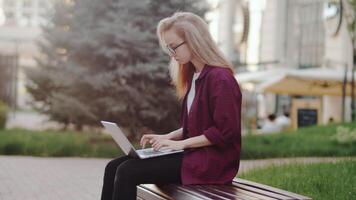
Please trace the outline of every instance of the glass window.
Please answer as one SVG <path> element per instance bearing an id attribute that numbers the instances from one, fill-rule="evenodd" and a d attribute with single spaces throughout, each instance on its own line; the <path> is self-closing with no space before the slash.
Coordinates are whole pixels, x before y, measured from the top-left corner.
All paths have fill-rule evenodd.
<path id="1" fill-rule="evenodd" d="M 38 4 L 40 8 L 44 8 L 44 9 L 48 7 L 48 3 L 46 2 L 49 0 L 39 0 Z"/>
<path id="2" fill-rule="evenodd" d="M 23 3 L 23 7 L 26 8 L 32 7 L 32 1 L 30 0 L 24 0 Z"/>
<path id="3" fill-rule="evenodd" d="M 15 6 L 15 2 L 17 1 L 14 0 L 4 0 L 3 3 L 4 6 L 7 7 L 14 7 Z"/>
<path id="4" fill-rule="evenodd" d="M 323 2 L 314 2 L 312 3 L 308 1 L 307 3 L 303 3 L 299 5 L 298 19 L 299 23 L 298 25 L 300 30 L 299 43 L 300 52 L 299 57 L 299 65 L 301 68 L 318 67 L 323 63 L 323 59 L 322 55 L 324 54 L 324 39 L 325 37 L 324 32 L 325 32 L 323 24 L 323 14 L 322 12 Z"/>
<path id="5" fill-rule="evenodd" d="M 7 26 L 11 26 L 16 25 L 16 23 L 15 14 L 12 12 L 8 11 L 4 13 L 5 15 L 5 23 L 3 23 Z"/>

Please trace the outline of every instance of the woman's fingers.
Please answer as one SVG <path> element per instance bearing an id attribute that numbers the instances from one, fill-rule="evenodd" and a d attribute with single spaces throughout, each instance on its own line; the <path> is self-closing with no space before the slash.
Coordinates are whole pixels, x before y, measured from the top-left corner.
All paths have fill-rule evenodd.
<path id="1" fill-rule="evenodd" d="M 158 140 L 154 141 L 152 144 L 152 148 L 156 149 L 159 144 L 160 141 Z"/>
<path id="2" fill-rule="evenodd" d="M 157 148 L 157 144 L 158 144 L 162 141 L 164 141 L 164 139 L 160 137 L 163 135 L 151 134 L 146 134 L 141 137 L 140 144 L 142 148 L 145 148 L 145 144 L 146 146 L 147 142 L 150 143 L 153 148 Z"/>
<path id="3" fill-rule="evenodd" d="M 155 138 L 150 139 L 149 143 L 150 143 L 152 147 L 154 145 L 161 141 L 163 140 L 157 137 L 153 137 Z"/>
<path id="4" fill-rule="evenodd" d="M 145 135 L 143 135 L 140 140 L 140 141 L 141 146 L 143 142 L 147 136 Z"/>
<path id="5" fill-rule="evenodd" d="M 151 142 L 153 148 L 159 144 L 159 140 L 155 140 L 152 144 Z"/>
<path id="6" fill-rule="evenodd" d="M 140 145 L 144 148 L 148 141 L 151 145 L 158 140 L 160 135 L 154 134 L 146 134 L 142 136 L 140 141 Z"/>
<path id="7" fill-rule="evenodd" d="M 140 140 L 140 145 L 143 146 L 144 142 L 144 136 L 142 136 Z"/>
<path id="8" fill-rule="evenodd" d="M 159 150 L 164 146 L 166 145 L 164 144 L 161 143 L 157 144 L 154 148 L 155 150 Z"/>
<path id="9" fill-rule="evenodd" d="M 146 144 L 149 140 L 152 140 L 150 139 L 154 136 L 151 134 L 146 134 L 142 136 L 140 141 L 140 145 L 144 148 Z"/>
<path id="10" fill-rule="evenodd" d="M 152 147 L 154 148 L 152 149 L 159 150 L 163 147 L 168 147 L 169 146 L 166 140 L 158 140 L 154 143 L 153 143 Z"/>
<path id="11" fill-rule="evenodd" d="M 155 138 L 151 138 L 149 141 L 150 144 L 152 144 L 156 142 L 158 140 Z"/>
<path id="12" fill-rule="evenodd" d="M 141 138 L 140 143 L 141 146 L 144 146 L 146 142 L 145 136 L 144 134 Z"/>

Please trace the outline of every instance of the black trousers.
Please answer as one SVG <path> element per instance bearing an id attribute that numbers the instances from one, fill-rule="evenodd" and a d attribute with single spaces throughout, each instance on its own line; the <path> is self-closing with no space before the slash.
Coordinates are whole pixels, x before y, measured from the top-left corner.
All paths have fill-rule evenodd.
<path id="1" fill-rule="evenodd" d="M 101 196 L 101 200 L 136 200 L 137 191 L 136 190 L 136 186 L 140 184 L 152 183 L 153 184 L 165 184 L 172 183 L 181 184 L 181 166 L 183 154 L 181 153 L 168 155 L 145 159 L 131 158 L 133 157 L 127 156 L 119 157 L 110 161 L 107 165 L 105 169 L 102 192 Z"/>

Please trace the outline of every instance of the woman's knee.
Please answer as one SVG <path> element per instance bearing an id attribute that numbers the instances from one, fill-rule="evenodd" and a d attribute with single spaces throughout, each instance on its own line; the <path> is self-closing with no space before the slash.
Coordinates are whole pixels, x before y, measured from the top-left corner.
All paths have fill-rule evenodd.
<path id="1" fill-rule="evenodd" d="M 132 160 L 128 160 L 122 163 L 117 167 L 116 172 L 115 179 L 117 180 L 134 181 L 135 172 L 137 167 L 141 167 L 136 165 L 138 165 L 136 160 L 134 159 L 130 159 Z"/>
<path id="2" fill-rule="evenodd" d="M 121 156 L 123 157 L 116 158 L 109 161 L 106 165 L 105 169 L 105 173 L 111 173 L 109 172 L 115 173 L 118 166 L 128 159 L 130 158 L 126 156 Z"/>

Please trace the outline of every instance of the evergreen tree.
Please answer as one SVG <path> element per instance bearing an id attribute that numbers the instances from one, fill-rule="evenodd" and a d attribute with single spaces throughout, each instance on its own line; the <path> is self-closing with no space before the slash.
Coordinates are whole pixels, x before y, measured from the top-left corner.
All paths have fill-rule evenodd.
<path id="1" fill-rule="evenodd" d="M 179 119 L 180 105 L 175 95 L 168 73 L 168 56 L 160 49 L 156 35 L 156 26 L 159 20 L 181 10 L 194 12 L 202 16 L 206 10 L 206 6 L 203 0 L 188 0 L 184 1 L 176 0 L 106 0 L 96 1 L 77 0 L 73 1 L 58 1 L 54 7 L 54 11 L 49 24 L 43 27 L 43 39 L 38 43 L 42 54 L 37 60 L 39 67 L 27 70 L 27 74 L 30 81 L 26 87 L 35 99 L 38 110 L 49 115 L 51 119 L 66 124 L 75 124 L 79 130 L 84 125 L 99 125 L 99 120 L 111 120 L 129 128 L 134 132 L 134 127 L 146 127 L 158 132 L 166 132 L 179 126 Z"/>

